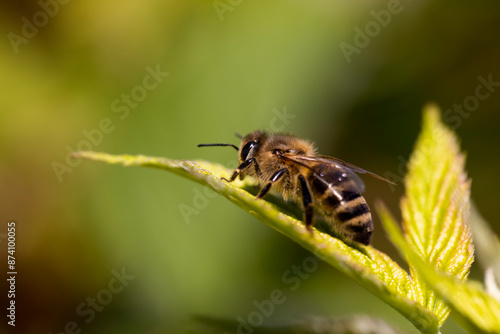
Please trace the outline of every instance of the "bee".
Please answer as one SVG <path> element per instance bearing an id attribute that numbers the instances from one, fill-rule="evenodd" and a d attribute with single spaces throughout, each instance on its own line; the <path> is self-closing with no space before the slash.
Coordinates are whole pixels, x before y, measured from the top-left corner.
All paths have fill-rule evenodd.
<path id="1" fill-rule="evenodd" d="M 229 179 L 222 178 L 229 183 L 233 181 L 239 176 L 241 180 L 246 176 L 254 177 L 262 188 L 256 197 L 261 200 L 272 188 L 279 190 L 285 200 L 292 198 L 301 204 L 304 211 L 304 222 L 307 229 L 312 232 L 312 228 L 314 224 L 314 213 L 320 215 L 334 232 L 348 240 L 352 240 L 366 245 L 370 243 L 374 229 L 370 209 L 365 199 L 361 194 L 365 189 L 364 183 L 356 173 L 367 174 L 387 182 L 393 183 L 382 177 L 346 162 L 333 157 L 318 154 L 314 144 L 306 140 L 285 133 L 268 133 L 264 131 L 255 131 L 242 138 L 240 146 L 219 143 L 215 144 L 201 144 L 197 147 L 214 146 L 231 146 L 238 151 L 239 165 Z"/>

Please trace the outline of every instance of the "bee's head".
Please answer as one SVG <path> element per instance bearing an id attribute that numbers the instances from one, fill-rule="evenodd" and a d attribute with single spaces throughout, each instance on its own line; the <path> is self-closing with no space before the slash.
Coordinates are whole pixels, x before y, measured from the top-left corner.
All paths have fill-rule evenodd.
<path id="1" fill-rule="evenodd" d="M 264 138 L 267 134 L 260 131 L 256 131 L 249 134 L 242 139 L 239 150 L 239 159 L 241 163 L 255 156 L 260 147 L 260 144 Z"/>
<path id="2" fill-rule="evenodd" d="M 255 156 L 260 148 L 261 143 L 267 138 L 268 134 L 264 132 L 260 131 L 255 131 L 242 138 L 239 149 L 236 145 L 223 143 L 205 144 L 199 144 L 198 147 L 217 146 L 230 146 L 238 150 L 239 158 L 240 163 L 252 158 Z"/>

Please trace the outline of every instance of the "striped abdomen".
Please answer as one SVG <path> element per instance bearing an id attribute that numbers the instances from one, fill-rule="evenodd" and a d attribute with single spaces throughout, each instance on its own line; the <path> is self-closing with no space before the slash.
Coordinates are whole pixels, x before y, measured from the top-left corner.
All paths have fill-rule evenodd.
<path id="1" fill-rule="evenodd" d="M 370 243 L 373 231 L 373 224 L 370 210 L 365 199 L 360 194 L 363 190 L 363 185 L 360 179 L 352 172 L 340 166 L 334 167 L 326 165 L 318 165 L 312 169 L 310 177 L 311 182 L 310 186 L 313 193 L 316 206 L 329 224 L 331 228 L 338 232 L 348 239 L 356 241 L 366 245 Z"/>

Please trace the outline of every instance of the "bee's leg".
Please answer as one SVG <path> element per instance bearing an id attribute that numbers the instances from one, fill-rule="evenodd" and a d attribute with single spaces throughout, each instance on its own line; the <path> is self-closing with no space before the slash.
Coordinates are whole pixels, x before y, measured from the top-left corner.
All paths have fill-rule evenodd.
<path id="1" fill-rule="evenodd" d="M 256 197 L 257 198 L 259 199 L 265 196 L 269 191 L 273 183 L 274 183 L 279 180 L 280 177 L 284 175 L 285 172 L 289 172 L 287 168 L 283 168 L 274 173 L 271 177 L 266 185 L 264 186 Z"/>
<path id="2" fill-rule="evenodd" d="M 258 165 L 257 161 L 255 159 L 254 161 L 254 165 L 255 171 L 259 178 L 260 176 L 262 179 L 262 174 Z"/>
<path id="3" fill-rule="evenodd" d="M 231 177 L 229 180 L 225 178 L 220 178 L 223 180 L 230 182 L 234 181 L 238 175 L 252 163 L 256 164 L 255 165 L 255 169 L 258 175 L 260 175 L 260 170 L 256 161 L 255 158 L 252 158 L 245 161 L 236 168 Z"/>
<path id="4" fill-rule="evenodd" d="M 253 159 L 248 159 L 250 160 L 254 160 L 254 166 L 256 174 L 260 177 L 262 177 L 262 175 L 260 169 L 256 160 L 252 158 Z M 243 180 L 244 176 L 244 175 L 240 173 L 239 176 L 240 180 Z"/>
<path id="5" fill-rule="evenodd" d="M 313 218 L 313 203 L 312 198 L 307 182 L 305 178 L 301 173 L 298 177 L 301 187 L 303 204 L 305 212 L 304 215 L 304 222 L 306 226 L 306 227 L 312 234 L 312 227 L 314 222 Z"/>

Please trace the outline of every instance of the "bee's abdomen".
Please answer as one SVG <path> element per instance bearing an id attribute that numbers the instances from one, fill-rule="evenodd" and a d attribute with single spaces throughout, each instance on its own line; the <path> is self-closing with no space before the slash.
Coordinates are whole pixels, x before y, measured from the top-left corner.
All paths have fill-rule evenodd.
<path id="1" fill-rule="evenodd" d="M 368 245 L 371 239 L 373 231 L 373 224 L 370 210 L 365 199 L 358 193 L 349 192 L 343 191 L 341 194 L 342 200 L 339 200 L 338 196 L 328 192 L 324 194 L 323 207 L 331 214 L 338 225 L 338 229 L 349 239 Z"/>

